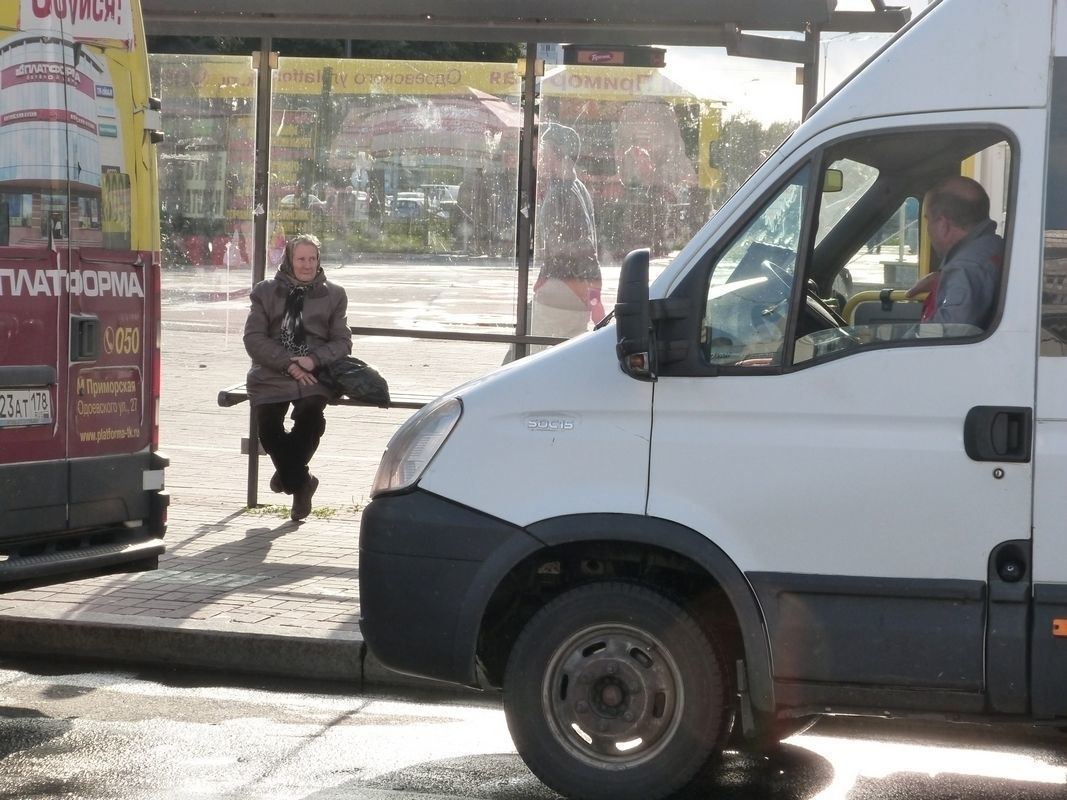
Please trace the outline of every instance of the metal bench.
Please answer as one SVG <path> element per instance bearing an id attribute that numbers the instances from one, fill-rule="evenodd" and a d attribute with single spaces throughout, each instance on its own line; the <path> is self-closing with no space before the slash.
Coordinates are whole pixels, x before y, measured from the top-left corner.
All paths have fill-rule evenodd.
<path id="1" fill-rule="evenodd" d="M 390 409 L 419 409 L 434 399 L 434 396 L 395 393 L 390 392 L 390 402 L 386 405 L 379 405 L 374 403 L 342 397 L 330 400 L 330 404 L 337 405 L 346 405 Z M 231 407 L 247 401 L 248 397 L 246 386 L 243 382 L 220 390 L 218 394 L 217 402 L 220 407 Z"/>
<path id="2" fill-rule="evenodd" d="M 384 406 L 343 397 L 330 400 L 330 405 L 345 405 L 372 408 L 417 410 L 433 400 L 434 396 L 391 393 L 390 402 Z M 258 443 L 254 450 L 251 444 L 251 437 L 241 437 L 241 454 L 249 456 L 249 465 L 247 477 L 247 506 L 252 507 L 258 506 L 258 456 L 265 455 Z M 216 401 L 220 407 L 232 407 L 248 401 L 246 385 L 241 383 L 220 390 Z"/>

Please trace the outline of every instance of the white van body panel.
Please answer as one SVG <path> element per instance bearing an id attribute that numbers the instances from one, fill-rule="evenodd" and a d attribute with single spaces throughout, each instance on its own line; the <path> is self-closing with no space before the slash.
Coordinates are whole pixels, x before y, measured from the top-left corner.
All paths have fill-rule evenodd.
<path id="1" fill-rule="evenodd" d="M 1032 374 L 1026 364 L 994 376 L 985 369 L 989 362 L 1008 365 L 1011 348 L 1029 344 L 1026 334 L 992 338 L 962 354 L 943 351 L 963 348 L 897 349 L 873 351 L 782 376 L 719 377 L 710 386 L 705 379 L 664 379 L 658 385 L 649 513 L 700 530 L 732 557 L 742 571 L 943 579 L 984 579 L 990 550 L 1002 540 L 1029 537 L 1031 464 L 1004 464 L 1005 478 L 993 478 L 994 465 L 968 460 L 962 445 L 963 420 L 977 397 L 989 397 L 989 405 L 1029 405 Z M 935 393 L 900 404 L 901 373 L 910 375 L 914 386 L 937 386 Z M 948 358 L 959 368 L 958 379 L 939 385 Z"/>
<path id="2" fill-rule="evenodd" d="M 1067 472 L 1067 357 L 1046 357 L 1038 358 L 1038 385 L 1035 421 L 1035 456 L 1036 460 L 1033 543 L 1033 576 L 1035 584 L 1067 584 L 1067 548 L 1063 547 L 1064 522 L 1067 518 L 1067 494 L 1064 490 L 1063 477 Z M 1053 44 L 1055 56 L 1067 56 L 1067 0 L 1056 0 Z"/>
<path id="3" fill-rule="evenodd" d="M 1035 450 L 1038 467 L 1035 471 L 1033 539 L 1033 580 L 1035 584 L 1067 584 L 1067 549 L 1063 545 L 1063 535 L 1067 511 L 1067 493 L 1064 489 L 1063 477 L 1067 471 L 1067 358 L 1040 358 L 1039 363 L 1039 388 L 1035 426 Z"/>
<path id="4" fill-rule="evenodd" d="M 963 423 L 969 408 L 980 405 L 1031 407 L 1034 402 L 1036 327 L 1032 278 L 1019 279 L 1019 273 L 1041 269 L 1041 193 L 1021 191 L 1008 247 L 1008 290 L 1001 320 L 992 336 L 977 343 L 867 351 L 788 374 L 660 379 L 656 388 L 649 513 L 698 529 L 733 557 L 743 571 L 984 580 L 990 551 L 1000 541 L 1029 538 L 1032 465 L 970 461 L 963 449 Z M 1040 109 L 877 118 L 844 125 L 814 136 L 798 156 L 840 137 L 933 123 L 952 126 L 995 125 L 1010 131 L 1019 140 L 1021 187 L 1043 184 L 1043 161 L 1025 156 L 1043 151 L 1047 115 Z M 752 191 L 769 189 L 778 172 Z M 1006 474 L 1001 480 L 992 476 L 998 465 Z"/>
<path id="5" fill-rule="evenodd" d="M 615 330 L 609 327 L 556 346 L 551 350 L 519 361 L 461 393 L 464 414 L 445 445 L 430 464 L 420 482 L 421 488 L 520 526 L 567 514 L 602 512 L 644 514 L 645 504 L 653 385 L 636 381 L 620 372 L 615 354 Z"/>
<path id="6" fill-rule="evenodd" d="M 843 122 L 882 114 L 927 113 L 934 109 L 948 111 L 982 108 L 1032 107 L 1046 104 L 1048 94 L 1048 71 L 1052 29 L 1052 7 L 1047 0 L 1021 3 L 1009 0 L 984 0 L 980 2 L 944 2 L 929 10 L 920 24 L 914 24 L 889 44 L 872 65 L 841 86 L 832 96 L 833 102 L 819 105 L 809 119 L 811 128 L 825 128 Z"/>
<path id="7" fill-rule="evenodd" d="M 1054 20 L 1053 29 L 1053 55 L 1058 56 L 1067 55 L 1067 2 L 1064 0 L 1055 0 Z"/>

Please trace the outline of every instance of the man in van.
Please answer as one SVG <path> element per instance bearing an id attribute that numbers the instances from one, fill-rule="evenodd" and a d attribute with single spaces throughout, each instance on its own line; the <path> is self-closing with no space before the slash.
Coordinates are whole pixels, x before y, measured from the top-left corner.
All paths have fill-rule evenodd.
<path id="1" fill-rule="evenodd" d="M 989 218 L 990 200 L 985 190 L 978 182 L 966 177 L 955 175 L 941 180 L 924 196 L 923 213 L 931 246 L 942 260 L 940 269 L 924 277 L 908 291 L 909 298 L 924 292 L 929 293 L 923 309 L 921 322 L 968 324 L 985 330 L 994 314 L 1001 269 L 1003 264 L 1004 241 L 996 232 L 996 223 Z"/>

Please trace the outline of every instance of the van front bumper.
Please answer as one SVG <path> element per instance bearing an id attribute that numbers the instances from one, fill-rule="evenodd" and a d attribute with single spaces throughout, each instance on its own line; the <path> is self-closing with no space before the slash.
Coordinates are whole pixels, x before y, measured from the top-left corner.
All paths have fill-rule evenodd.
<path id="1" fill-rule="evenodd" d="M 523 529 L 421 490 L 403 494 L 379 496 L 362 513 L 360 536 L 360 588 L 361 628 L 366 644 L 383 665 L 398 672 L 471 686 L 477 685 L 475 657 L 481 619 L 495 589 L 514 566 L 544 545 Z"/>

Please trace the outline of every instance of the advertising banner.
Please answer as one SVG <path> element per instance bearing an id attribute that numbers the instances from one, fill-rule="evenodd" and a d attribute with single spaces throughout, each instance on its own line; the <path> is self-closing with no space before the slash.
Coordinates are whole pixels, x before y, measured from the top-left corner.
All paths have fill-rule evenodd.
<path id="1" fill-rule="evenodd" d="M 132 46 L 134 20 L 129 0 L 20 0 L 18 30 L 30 31 L 50 30 L 76 41 L 106 43 L 128 48 Z"/>
<path id="2" fill-rule="evenodd" d="M 127 0 L 22 0 L 0 7 L 0 28 L 15 29 L 0 33 L 0 183 L 0 202 L 6 206 L 6 231 L 0 243 L 25 245 L 64 241 L 120 249 L 130 247 L 132 230 L 131 176 L 136 169 L 138 137 L 129 135 L 138 128 L 130 93 L 119 96 L 116 87 L 130 86 L 130 68 L 140 63 L 131 47 L 135 19 Z M 107 212 L 108 229 L 102 229 L 101 215 Z"/>

